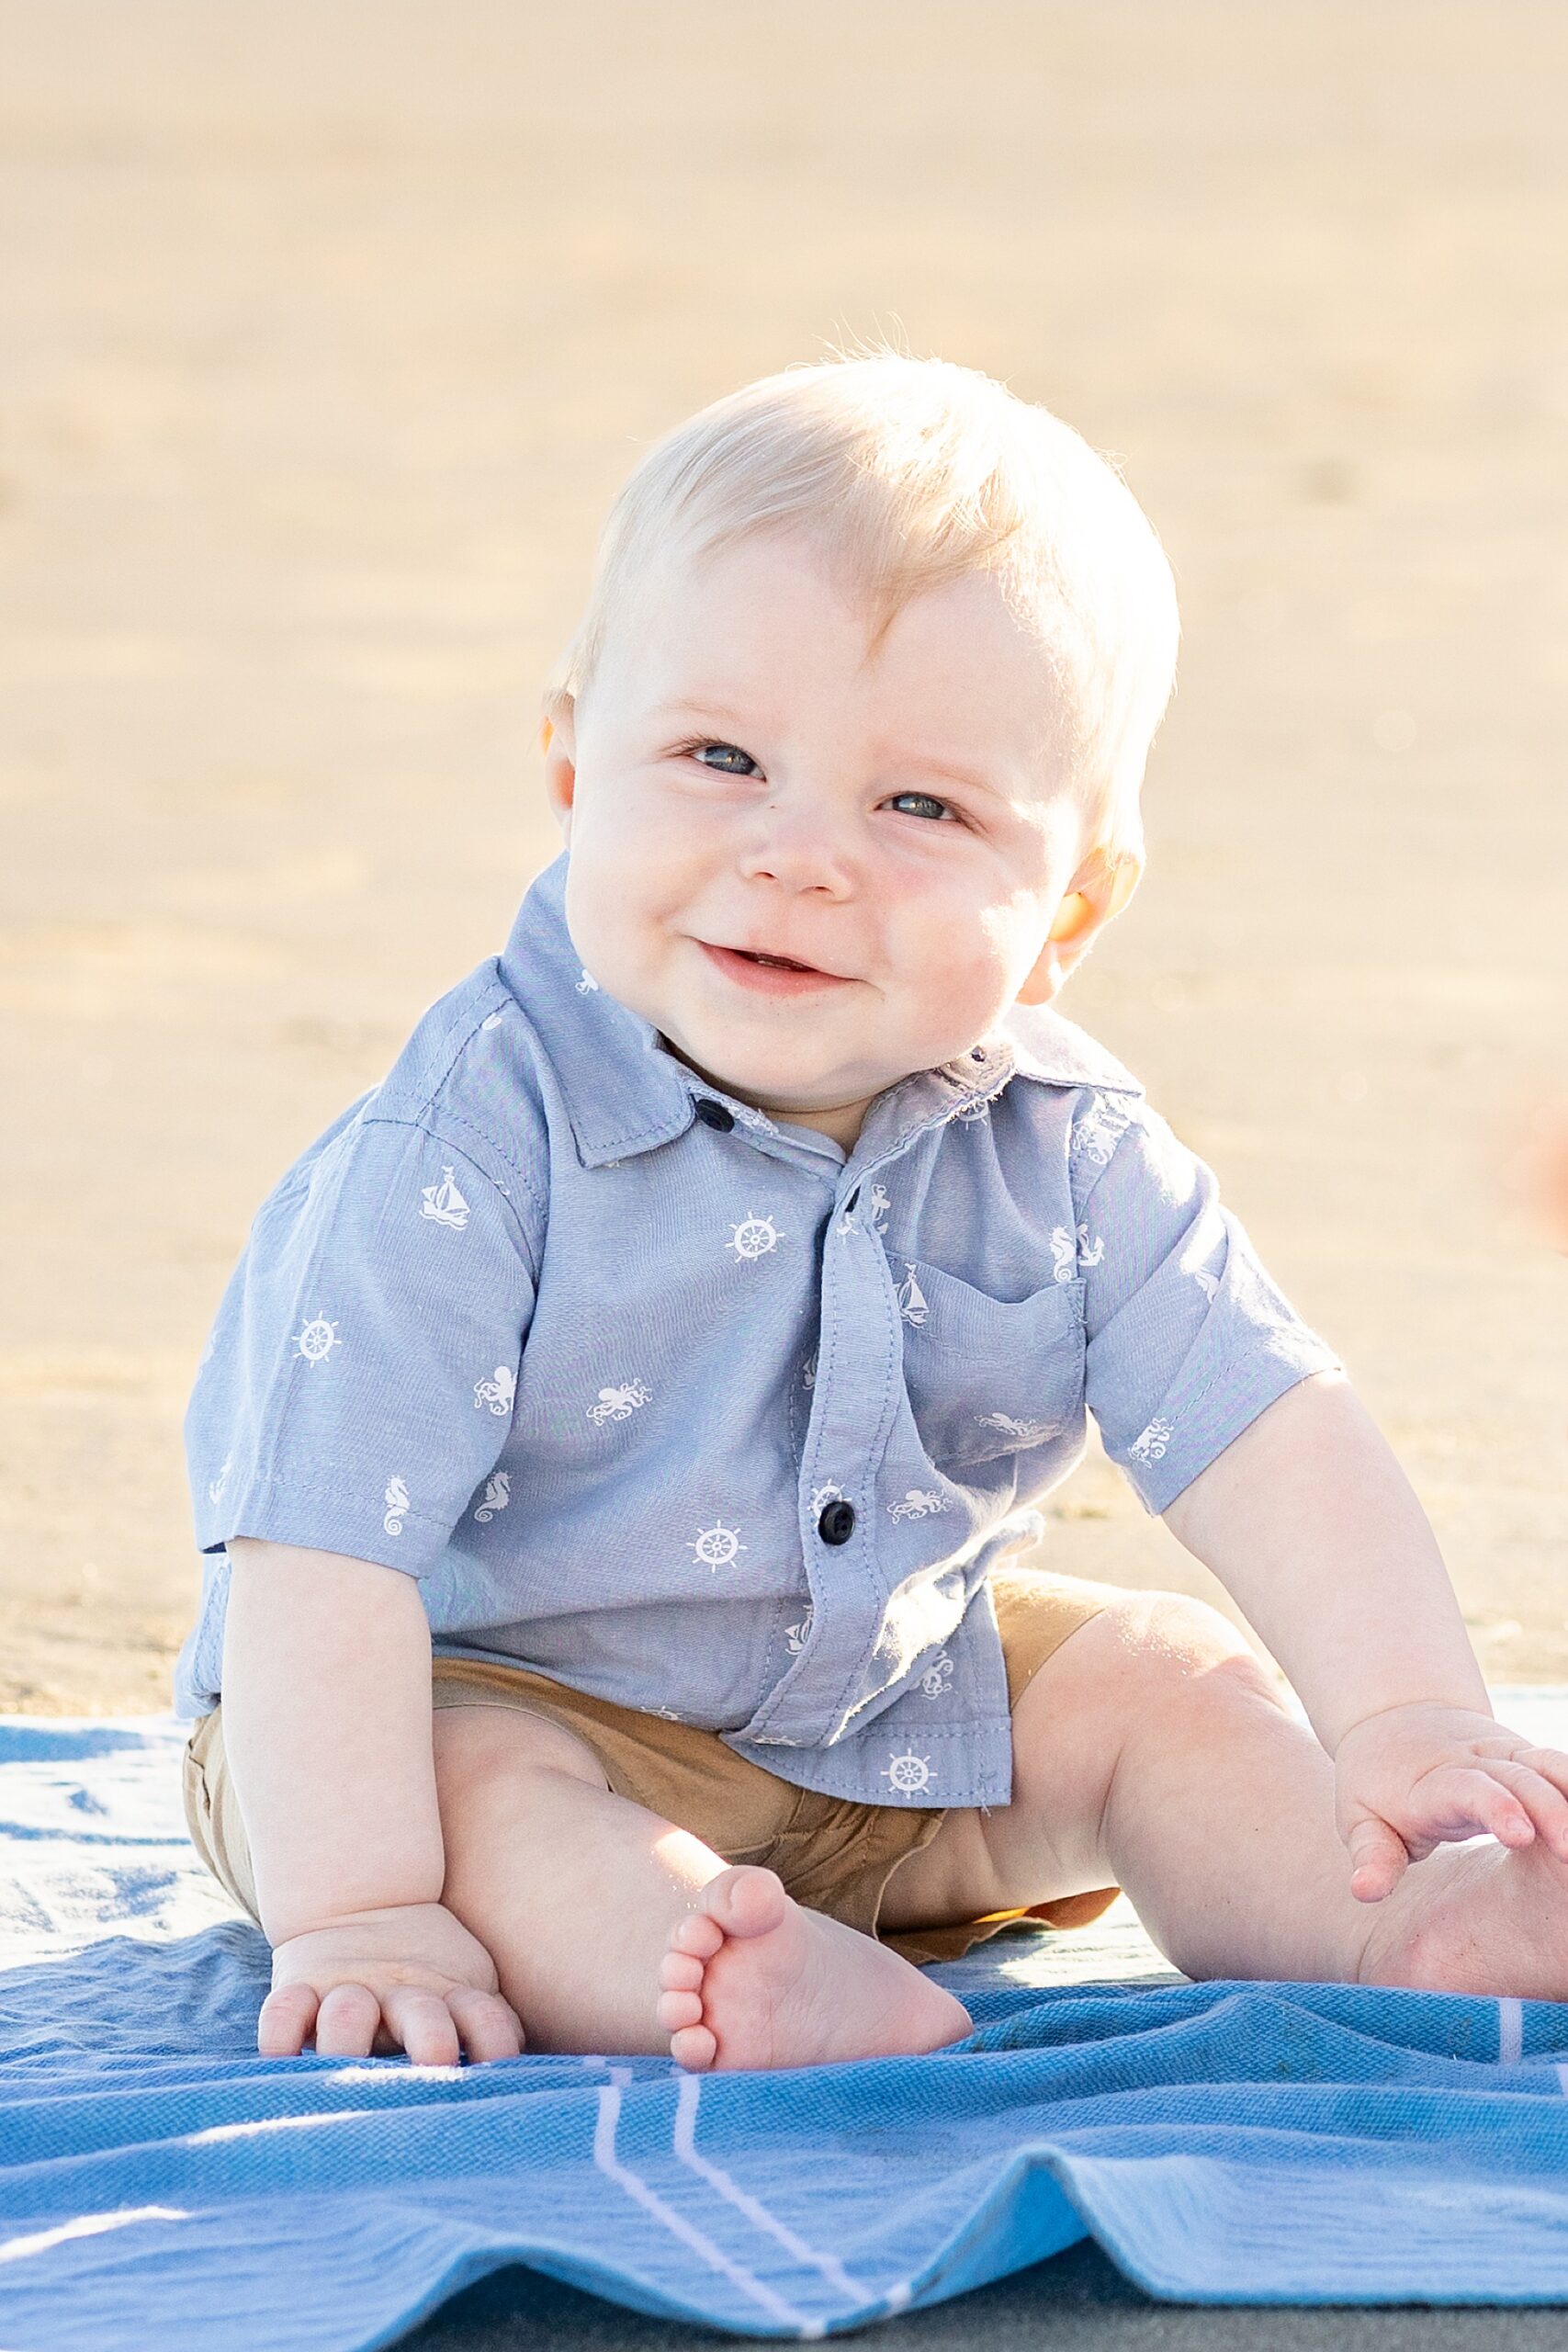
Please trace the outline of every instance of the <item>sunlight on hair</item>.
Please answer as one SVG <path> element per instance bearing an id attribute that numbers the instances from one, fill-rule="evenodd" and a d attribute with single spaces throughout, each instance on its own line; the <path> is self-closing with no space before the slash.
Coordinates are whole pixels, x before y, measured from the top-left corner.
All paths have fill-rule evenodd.
<path id="1" fill-rule="evenodd" d="M 908 600 L 974 573 L 992 574 L 1058 680 L 1077 785 L 1091 812 L 1097 843 L 1111 862 L 1141 854 L 1138 796 L 1149 747 L 1173 688 L 1179 623 L 1172 571 L 1153 529 L 1116 469 L 1065 423 L 979 370 L 864 342 L 745 385 L 689 417 L 650 447 L 614 501 L 603 529 L 586 609 L 547 683 L 545 703 L 588 695 L 611 633 L 657 562 L 673 553 L 689 562 L 767 531 L 809 530 L 826 548 L 871 619 L 873 649 Z"/>

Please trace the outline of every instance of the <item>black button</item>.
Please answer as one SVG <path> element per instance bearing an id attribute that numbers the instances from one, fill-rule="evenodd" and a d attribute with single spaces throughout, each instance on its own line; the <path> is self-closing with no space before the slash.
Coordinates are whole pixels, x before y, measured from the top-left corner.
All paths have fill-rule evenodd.
<path id="1" fill-rule="evenodd" d="M 976 1061 L 983 1061 L 986 1057 L 984 1048 L 976 1047 L 971 1051 L 971 1058 Z"/>
<path id="2" fill-rule="evenodd" d="M 818 1532 L 824 1543 L 837 1546 L 847 1543 L 854 1530 L 856 1516 L 853 1507 L 846 1500 L 840 1498 L 830 1502 L 823 1509 L 818 1521 Z"/>
<path id="3" fill-rule="evenodd" d="M 711 1129 L 721 1132 L 728 1132 L 733 1129 L 736 1123 L 733 1114 L 722 1104 L 709 1098 L 696 1100 L 694 1110 L 696 1118 Z"/>

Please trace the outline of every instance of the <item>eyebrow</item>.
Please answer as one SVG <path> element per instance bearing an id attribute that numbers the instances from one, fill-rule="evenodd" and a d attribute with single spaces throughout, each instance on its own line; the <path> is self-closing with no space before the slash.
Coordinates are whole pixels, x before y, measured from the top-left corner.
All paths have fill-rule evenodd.
<path id="1" fill-rule="evenodd" d="M 1013 797 L 1004 787 L 974 771 L 953 765 L 942 757 L 916 752 L 909 755 L 913 764 L 923 772 L 981 792 L 1010 808 L 1016 806 Z M 753 721 L 722 702 L 694 696 L 657 705 L 649 715 L 655 719 L 684 716 L 712 718 L 744 729 Z"/>
<path id="2" fill-rule="evenodd" d="M 736 725 L 746 725 L 750 723 L 742 715 L 720 702 L 699 696 L 692 696 L 665 703 L 654 707 L 649 715 L 655 719 L 685 714 L 716 718 Z"/>

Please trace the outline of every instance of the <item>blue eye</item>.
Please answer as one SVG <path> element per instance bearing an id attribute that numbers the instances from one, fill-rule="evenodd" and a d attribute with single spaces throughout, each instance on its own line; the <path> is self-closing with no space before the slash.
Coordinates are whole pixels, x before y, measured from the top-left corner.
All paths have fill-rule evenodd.
<path id="1" fill-rule="evenodd" d="M 900 801 L 914 801 L 921 804 L 924 811 L 937 811 L 939 816 L 947 809 L 947 804 L 935 797 L 917 792 L 907 792 L 893 797 L 890 805 L 896 805 Z"/>
<path id="2" fill-rule="evenodd" d="M 691 754 L 702 763 L 708 764 L 702 756 L 705 752 L 712 751 L 732 753 L 739 759 L 747 762 L 750 766 L 755 767 L 756 763 L 751 756 L 733 745 L 716 742 L 706 742 L 690 747 Z M 742 772 L 732 767 L 715 768 L 713 772 L 727 775 L 735 775 Z"/>

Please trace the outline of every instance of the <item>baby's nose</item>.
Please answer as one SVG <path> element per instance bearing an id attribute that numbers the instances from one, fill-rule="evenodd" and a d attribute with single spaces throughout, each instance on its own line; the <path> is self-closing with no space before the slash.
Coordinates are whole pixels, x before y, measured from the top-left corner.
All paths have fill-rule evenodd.
<path id="1" fill-rule="evenodd" d="M 749 878 L 766 878 L 793 890 L 820 889 L 844 896 L 852 886 L 852 854 L 840 825 L 816 809 L 789 808 L 776 801 L 758 812 L 751 836 L 741 854 L 741 872 Z"/>

